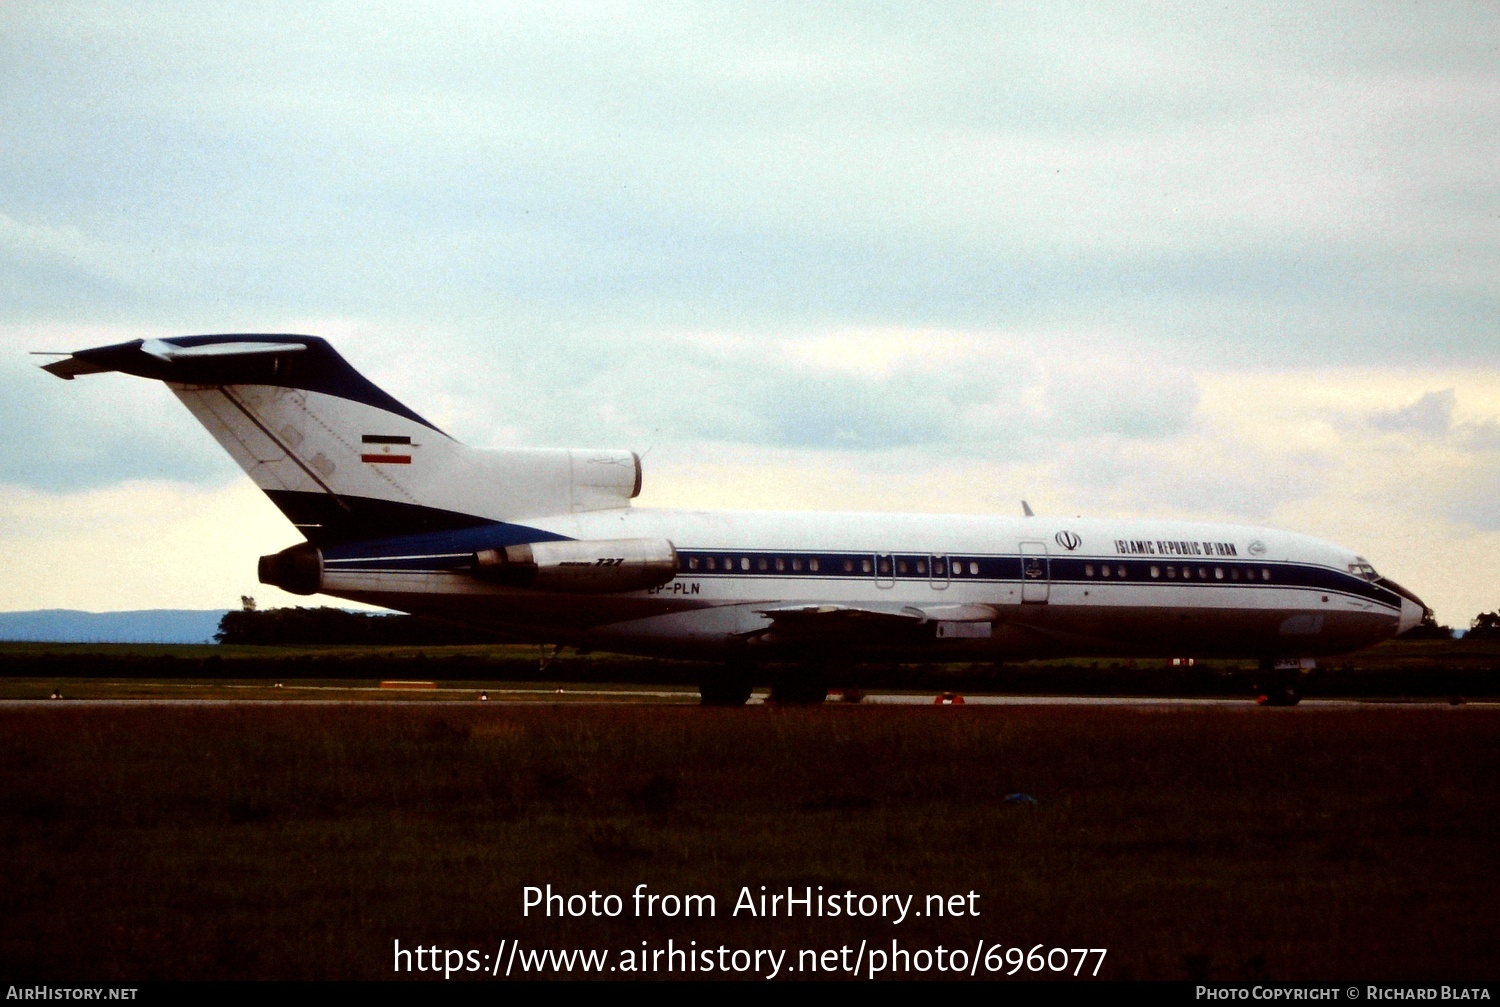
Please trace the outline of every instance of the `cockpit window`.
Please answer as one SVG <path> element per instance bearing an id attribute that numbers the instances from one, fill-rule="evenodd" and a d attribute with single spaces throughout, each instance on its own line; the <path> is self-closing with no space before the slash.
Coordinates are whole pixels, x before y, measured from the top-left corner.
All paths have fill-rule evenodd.
<path id="1" fill-rule="evenodd" d="M 1377 580 L 1379 576 L 1374 567 L 1361 558 L 1357 558 L 1354 562 L 1350 563 L 1348 568 L 1351 573 L 1364 579 L 1371 581 Z"/>

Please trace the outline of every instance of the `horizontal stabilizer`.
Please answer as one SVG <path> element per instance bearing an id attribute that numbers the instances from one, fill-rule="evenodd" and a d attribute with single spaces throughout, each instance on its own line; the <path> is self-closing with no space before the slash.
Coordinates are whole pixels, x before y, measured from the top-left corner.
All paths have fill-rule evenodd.
<path id="1" fill-rule="evenodd" d="M 72 380 L 79 375 L 110 372 L 113 368 L 97 364 L 77 356 L 69 356 L 64 359 L 52 362 L 41 366 L 44 370 L 66 380 Z"/>
<path id="2" fill-rule="evenodd" d="M 160 360 L 167 361 L 259 356 L 271 354 L 306 352 L 307 344 L 290 342 L 229 342 L 207 343 L 198 345 L 182 346 L 160 339 L 150 339 L 141 344 L 141 351 Z"/>
<path id="3" fill-rule="evenodd" d="M 64 359 L 42 366 L 48 372 L 69 380 L 79 375 L 117 371 L 137 376 L 173 382 L 210 384 L 255 383 L 281 384 L 287 357 L 308 355 L 310 342 L 321 350 L 326 344 L 303 337 L 279 337 L 228 335 L 139 340 L 76 351 Z M 329 349 L 326 356 L 337 358 Z"/>
<path id="4" fill-rule="evenodd" d="M 434 426 L 364 378 L 321 338 L 286 334 L 221 334 L 139 340 L 75 351 L 64 359 L 43 365 L 43 369 L 68 381 L 79 375 L 116 372 L 188 386 L 257 385 L 298 389 L 327 394 L 390 412 L 435 430 Z"/>

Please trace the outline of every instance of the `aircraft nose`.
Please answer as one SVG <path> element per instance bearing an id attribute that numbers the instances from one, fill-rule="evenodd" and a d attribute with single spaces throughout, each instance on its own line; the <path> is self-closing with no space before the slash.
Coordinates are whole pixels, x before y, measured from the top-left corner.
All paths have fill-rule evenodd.
<path id="1" fill-rule="evenodd" d="M 1398 627 L 1398 635 L 1418 626 L 1424 618 L 1425 609 L 1422 604 L 1409 598 L 1403 598 Z"/>
<path id="2" fill-rule="evenodd" d="M 1427 607 L 1414 593 L 1392 580 L 1384 577 L 1378 579 L 1376 583 L 1392 591 L 1402 599 L 1401 607 L 1398 619 L 1397 635 L 1420 625 L 1427 611 Z"/>

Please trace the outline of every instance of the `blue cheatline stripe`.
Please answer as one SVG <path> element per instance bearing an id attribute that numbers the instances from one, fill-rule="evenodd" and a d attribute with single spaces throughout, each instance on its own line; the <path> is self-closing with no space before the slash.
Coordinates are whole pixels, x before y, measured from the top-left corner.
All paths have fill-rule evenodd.
<path id="1" fill-rule="evenodd" d="M 323 550 L 325 566 L 334 569 L 359 570 L 378 564 L 382 568 L 429 572 L 467 568 L 473 552 L 525 543 L 568 540 L 566 536 L 523 525 L 503 522 L 491 522 L 479 526 L 435 532 L 369 539 L 332 546 Z"/>
<path id="2" fill-rule="evenodd" d="M 679 567 L 683 575 L 701 577 L 734 576 L 895 580 L 914 583 L 932 580 L 1014 581 L 1029 579 L 1057 584 L 1110 584 L 1236 587 L 1252 586 L 1301 587 L 1336 591 L 1399 607 L 1399 598 L 1390 590 L 1352 574 L 1313 565 L 1268 561 L 1151 562 L 1113 557 L 1002 556 L 969 554 L 927 555 L 903 553 L 892 554 L 840 552 L 836 553 L 726 549 L 720 550 L 678 549 Z M 1022 575 L 1024 568 L 1040 569 L 1041 575 L 1031 579 Z M 937 562 L 946 562 L 946 573 L 933 573 Z M 1185 566 L 1191 567 L 1191 577 L 1179 576 Z M 1096 577 L 1086 576 L 1087 566 L 1095 567 Z M 1101 574 L 1105 564 L 1112 570 L 1109 578 Z M 1166 575 L 1168 566 L 1179 575 L 1170 579 Z M 1158 577 L 1150 576 L 1153 565 L 1160 572 Z M 1262 575 L 1265 570 L 1273 572 L 1269 580 Z"/>
<path id="3" fill-rule="evenodd" d="M 422 546 L 429 536 L 491 529 L 480 534 L 487 543 L 499 538 L 502 545 L 564 537 L 526 526 L 510 524 L 464 513 L 429 506 L 348 495 L 333 496 L 325 493 L 265 489 L 265 493 L 312 544 L 324 550 L 325 556 L 339 554 L 347 547 L 359 550 L 374 541 L 414 538 L 414 544 L 401 550 L 413 553 L 437 553 L 467 549 L 467 544 Z M 491 543 L 480 548 L 497 547 Z M 514 535 L 503 529 L 515 529 Z"/>
<path id="4" fill-rule="evenodd" d="M 1051 564 L 1051 581 L 1091 585 L 1119 583 L 1118 568 L 1126 569 L 1125 582 L 1135 584 L 1206 586 L 1233 588 L 1240 586 L 1287 586 L 1333 591 L 1400 608 L 1401 598 L 1389 589 L 1348 572 L 1309 564 L 1246 561 L 1154 559 L 1150 561 L 1124 560 L 1112 557 L 1052 557 Z M 1103 576 L 1102 569 L 1107 566 L 1111 571 L 1111 577 Z M 1268 570 L 1273 573 L 1268 582 L 1261 573 Z M 1095 567 L 1092 578 L 1086 573 L 1089 566 Z M 1160 575 L 1153 578 L 1150 572 L 1154 566 Z M 1192 576 L 1182 577 L 1183 569 L 1190 570 Z"/>
<path id="5" fill-rule="evenodd" d="M 892 579 L 915 582 L 932 580 L 975 581 L 1017 580 L 1021 577 L 1020 557 L 1011 556 L 886 554 L 843 552 L 763 551 L 678 549 L 679 571 L 683 576 L 765 576 L 795 579 Z"/>

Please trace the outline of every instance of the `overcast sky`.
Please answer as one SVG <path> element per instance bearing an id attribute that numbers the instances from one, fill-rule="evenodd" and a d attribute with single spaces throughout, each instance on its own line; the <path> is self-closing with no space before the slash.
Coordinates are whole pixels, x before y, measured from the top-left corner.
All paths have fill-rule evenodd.
<path id="1" fill-rule="evenodd" d="M 5 4 L 0 15 L 0 609 L 230 607 L 241 593 L 291 601 L 254 581 L 254 558 L 298 536 L 162 386 L 113 374 L 65 384 L 37 370 L 28 350 L 68 350 L 144 336 L 224 331 L 295 331 L 324 336 L 377 383 L 469 444 L 613 445 L 647 452 L 644 504 L 1017 513 L 1022 496 L 1042 513 L 1180 517 L 1273 524 L 1356 547 L 1457 625 L 1500 605 L 1500 21 L 1494 4 L 1318 4 L 1276 5 L 659 4 L 417 5 Z"/>

